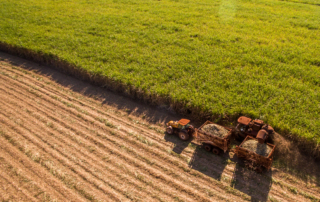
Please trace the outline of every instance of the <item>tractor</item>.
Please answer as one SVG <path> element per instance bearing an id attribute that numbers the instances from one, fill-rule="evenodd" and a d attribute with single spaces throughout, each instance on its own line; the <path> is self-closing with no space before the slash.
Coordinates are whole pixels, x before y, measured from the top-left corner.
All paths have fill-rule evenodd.
<path id="1" fill-rule="evenodd" d="M 190 120 L 186 119 L 182 119 L 178 121 L 168 121 L 170 122 L 166 123 L 167 129 L 166 127 L 166 132 L 171 135 L 172 134 L 178 134 L 178 135 L 180 139 L 185 141 L 189 139 L 195 131 L 193 126 L 189 124 Z"/>
<path id="2" fill-rule="evenodd" d="M 235 136 L 237 140 L 242 141 L 248 136 L 248 135 L 257 139 L 260 143 L 264 143 L 267 140 L 271 141 L 270 140 L 270 136 L 274 133 L 274 129 L 270 126 L 266 124 L 261 120 L 257 119 L 253 120 L 247 117 L 242 116 L 238 118 L 238 124 L 236 127 L 236 132 Z"/>

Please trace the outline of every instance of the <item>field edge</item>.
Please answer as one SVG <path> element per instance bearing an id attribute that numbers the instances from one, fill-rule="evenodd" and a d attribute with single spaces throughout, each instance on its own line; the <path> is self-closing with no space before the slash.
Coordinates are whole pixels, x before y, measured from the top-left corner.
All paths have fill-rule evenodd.
<path id="1" fill-rule="evenodd" d="M 218 123 L 223 123 L 229 125 L 236 122 L 237 118 L 242 115 L 250 116 L 250 114 L 235 114 L 224 116 L 222 119 L 220 114 L 213 114 L 202 109 L 187 107 L 186 104 L 179 100 L 173 100 L 167 95 L 152 94 L 149 92 L 145 92 L 140 89 L 122 82 L 111 79 L 105 76 L 93 74 L 75 65 L 61 59 L 55 55 L 32 50 L 26 48 L 13 45 L 0 41 L 0 51 L 39 63 L 47 65 L 61 72 L 74 77 L 83 81 L 89 82 L 91 84 L 102 87 L 130 98 L 135 99 L 150 105 L 157 106 L 166 106 L 173 110 L 180 115 L 192 116 L 193 121 L 203 122 L 207 120 L 211 120 Z M 318 160 L 320 157 L 320 146 L 315 142 L 291 133 L 291 132 L 281 128 L 275 128 L 275 130 L 299 148 L 301 152 L 312 156 Z"/>

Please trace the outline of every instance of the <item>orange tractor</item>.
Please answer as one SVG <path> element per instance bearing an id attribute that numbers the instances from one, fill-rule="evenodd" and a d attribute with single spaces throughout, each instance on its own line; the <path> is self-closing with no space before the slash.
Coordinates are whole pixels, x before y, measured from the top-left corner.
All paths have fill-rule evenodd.
<path id="1" fill-rule="evenodd" d="M 245 139 L 248 135 L 255 138 L 261 143 L 265 142 L 274 132 L 274 130 L 271 126 L 266 124 L 261 120 L 257 119 L 253 120 L 249 118 L 242 116 L 238 118 L 238 125 L 236 126 L 235 135 L 236 139 L 241 141 Z"/>
<path id="2" fill-rule="evenodd" d="M 166 132 L 171 135 L 172 134 L 178 134 L 178 135 L 180 139 L 185 141 L 189 139 L 195 131 L 193 126 L 189 124 L 190 120 L 186 119 L 182 119 L 178 121 L 170 121 L 167 123 L 166 124 Z"/>

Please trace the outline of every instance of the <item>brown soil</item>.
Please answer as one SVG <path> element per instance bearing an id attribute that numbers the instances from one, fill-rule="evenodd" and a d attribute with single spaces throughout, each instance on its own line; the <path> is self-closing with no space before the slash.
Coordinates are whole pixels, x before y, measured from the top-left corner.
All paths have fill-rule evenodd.
<path id="1" fill-rule="evenodd" d="M 182 118 L 162 108 L 153 108 L 108 91 L 102 88 L 93 86 L 60 73 L 50 68 L 2 53 L 0 55 L 0 199 L 16 201 L 67 201 L 211 201 L 311 201 L 320 199 L 319 179 L 315 171 L 299 174 L 298 166 L 292 168 L 286 165 L 285 169 L 280 168 L 280 159 L 275 161 L 279 166 L 261 174 L 256 173 L 245 168 L 242 162 L 235 157 L 232 152 L 219 156 L 206 152 L 198 145 L 193 142 L 183 142 L 176 137 L 165 134 L 164 122 Z M 317 169 L 318 164 L 314 162 L 312 168 Z M 298 165 L 297 160 L 289 165 Z M 193 123 L 196 127 L 200 123 Z"/>

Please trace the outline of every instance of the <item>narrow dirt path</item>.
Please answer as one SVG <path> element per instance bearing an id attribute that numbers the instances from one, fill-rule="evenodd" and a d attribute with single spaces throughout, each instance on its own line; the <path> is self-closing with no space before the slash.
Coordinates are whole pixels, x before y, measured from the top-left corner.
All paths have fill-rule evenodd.
<path id="1" fill-rule="evenodd" d="M 264 174 L 258 174 L 243 167 L 240 161 L 230 152 L 220 156 L 205 152 L 202 148 L 193 142 L 181 142 L 177 137 L 165 135 L 163 126 L 166 121 L 182 118 L 163 109 L 149 107 L 100 88 L 92 86 L 43 66 L 1 53 L 0 55 L 0 84 L 0 138 L 3 143 L 0 147 L 0 194 L 3 200 L 34 201 L 42 200 L 75 201 L 238 201 L 317 201 L 320 197 L 318 178 L 303 179 L 284 171 L 274 168 Z"/>

